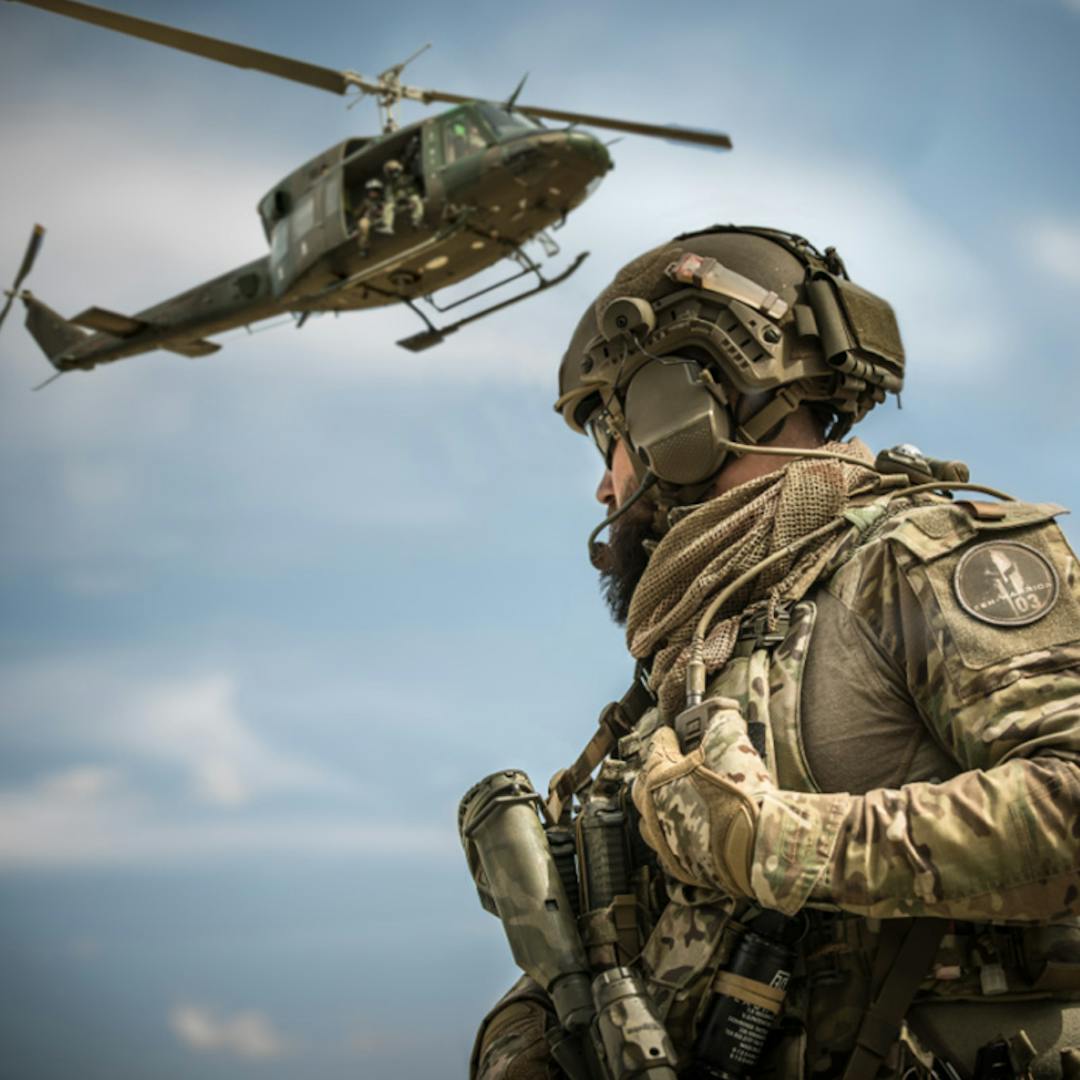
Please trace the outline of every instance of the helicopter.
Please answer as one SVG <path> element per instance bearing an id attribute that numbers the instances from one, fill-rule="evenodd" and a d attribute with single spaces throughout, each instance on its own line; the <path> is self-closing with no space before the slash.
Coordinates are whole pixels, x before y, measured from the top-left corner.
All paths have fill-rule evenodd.
<path id="1" fill-rule="evenodd" d="M 424 328 L 397 343 L 412 352 L 430 348 L 465 326 L 563 282 L 580 267 L 588 253 L 580 253 L 552 277 L 524 247 L 534 240 L 548 260 L 561 254 L 553 235 L 614 166 L 606 146 L 580 124 L 717 149 L 731 149 L 731 138 L 719 132 L 622 120 L 517 103 L 525 78 L 502 103 L 405 85 L 400 75 L 429 45 L 375 77 L 328 68 L 71 0 L 14 0 L 214 61 L 265 73 L 341 95 L 375 98 L 382 123 L 379 134 L 346 138 L 292 171 L 265 194 L 257 207 L 269 249 L 268 253 L 131 316 L 94 305 L 66 320 L 23 286 L 41 249 L 45 228 L 36 224 L 0 316 L 1 326 L 16 297 L 24 301 L 27 328 L 60 376 L 159 349 L 199 358 L 221 349 L 209 336 L 286 314 L 300 326 L 313 314 L 405 304 L 420 318 Z M 504 260 L 512 265 L 504 278 L 460 297 L 446 299 L 443 291 Z M 453 107 L 404 127 L 397 124 L 396 109 L 405 100 Z M 528 286 L 491 303 L 485 297 L 527 277 Z M 450 322 L 433 321 L 451 311 Z"/>

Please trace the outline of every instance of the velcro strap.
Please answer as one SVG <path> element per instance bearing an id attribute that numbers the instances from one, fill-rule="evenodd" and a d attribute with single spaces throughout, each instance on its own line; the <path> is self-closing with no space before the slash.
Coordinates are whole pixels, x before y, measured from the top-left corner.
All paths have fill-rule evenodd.
<path id="1" fill-rule="evenodd" d="M 786 993 L 785 989 L 777 988 L 729 971 L 720 970 L 717 974 L 713 984 L 714 991 L 763 1009 L 774 1014 L 779 1014 Z"/>

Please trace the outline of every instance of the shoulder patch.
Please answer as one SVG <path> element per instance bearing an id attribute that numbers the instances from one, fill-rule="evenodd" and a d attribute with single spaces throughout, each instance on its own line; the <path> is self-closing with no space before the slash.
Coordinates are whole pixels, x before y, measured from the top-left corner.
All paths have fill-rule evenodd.
<path id="1" fill-rule="evenodd" d="M 942 648 L 956 656 L 970 672 L 1004 664 L 1002 671 L 1010 667 L 1017 657 L 1080 643 L 1080 567 L 1058 527 L 1049 522 L 1023 528 L 981 535 L 975 542 L 927 562 L 911 562 L 904 571 L 933 624 L 939 624 L 946 640 Z"/>
<path id="2" fill-rule="evenodd" d="M 977 619 L 995 626 L 1021 626 L 1034 623 L 1049 613 L 1057 602 L 1060 585 L 1055 568 L 1043 554 L 1027 544 L 1012 540 L 995 540 L 979 544 L 965 552 L 957 564 L 953 576 L 953 585 L 957 601 L 966 612 Z"/>

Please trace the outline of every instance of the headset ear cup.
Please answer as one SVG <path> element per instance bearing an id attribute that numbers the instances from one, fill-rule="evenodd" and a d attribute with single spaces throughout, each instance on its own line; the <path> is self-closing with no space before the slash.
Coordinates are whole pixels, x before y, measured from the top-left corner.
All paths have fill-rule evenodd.
<path id="1" fill-rule="evenodd" d="M 720 467 L 728 451 L 720 442 L 731 437 L 732 424 L 729 412 L 701 379 L 701 367 L 694 361 L 667 357 L 647 363 L 635 374 L 627 387 L 623 409 L 630 445 L 650 471 L 662 481 L 677 485 L 693 485 L 709 479 Z"/>

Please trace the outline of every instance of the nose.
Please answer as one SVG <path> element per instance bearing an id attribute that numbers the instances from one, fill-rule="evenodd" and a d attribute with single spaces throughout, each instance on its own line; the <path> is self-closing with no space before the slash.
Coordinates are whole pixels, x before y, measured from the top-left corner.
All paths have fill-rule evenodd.
<path id="1" fill-rule="evenodd" d="M 615 491 L 611 469 L 609 469 L 604 472 L 595 494 L 596 499 L 606 507 L 611 507 L 615 501 Z"/>
<path id="2" fill-rule="evenodd" d="M 583 131 L 573 130 L 566 133 L 566 145 L 578 158 L 598 170 L 600 176 L 612 169 L 612 161 L 610 155 L 604 144 L 593 136 Z"/>

